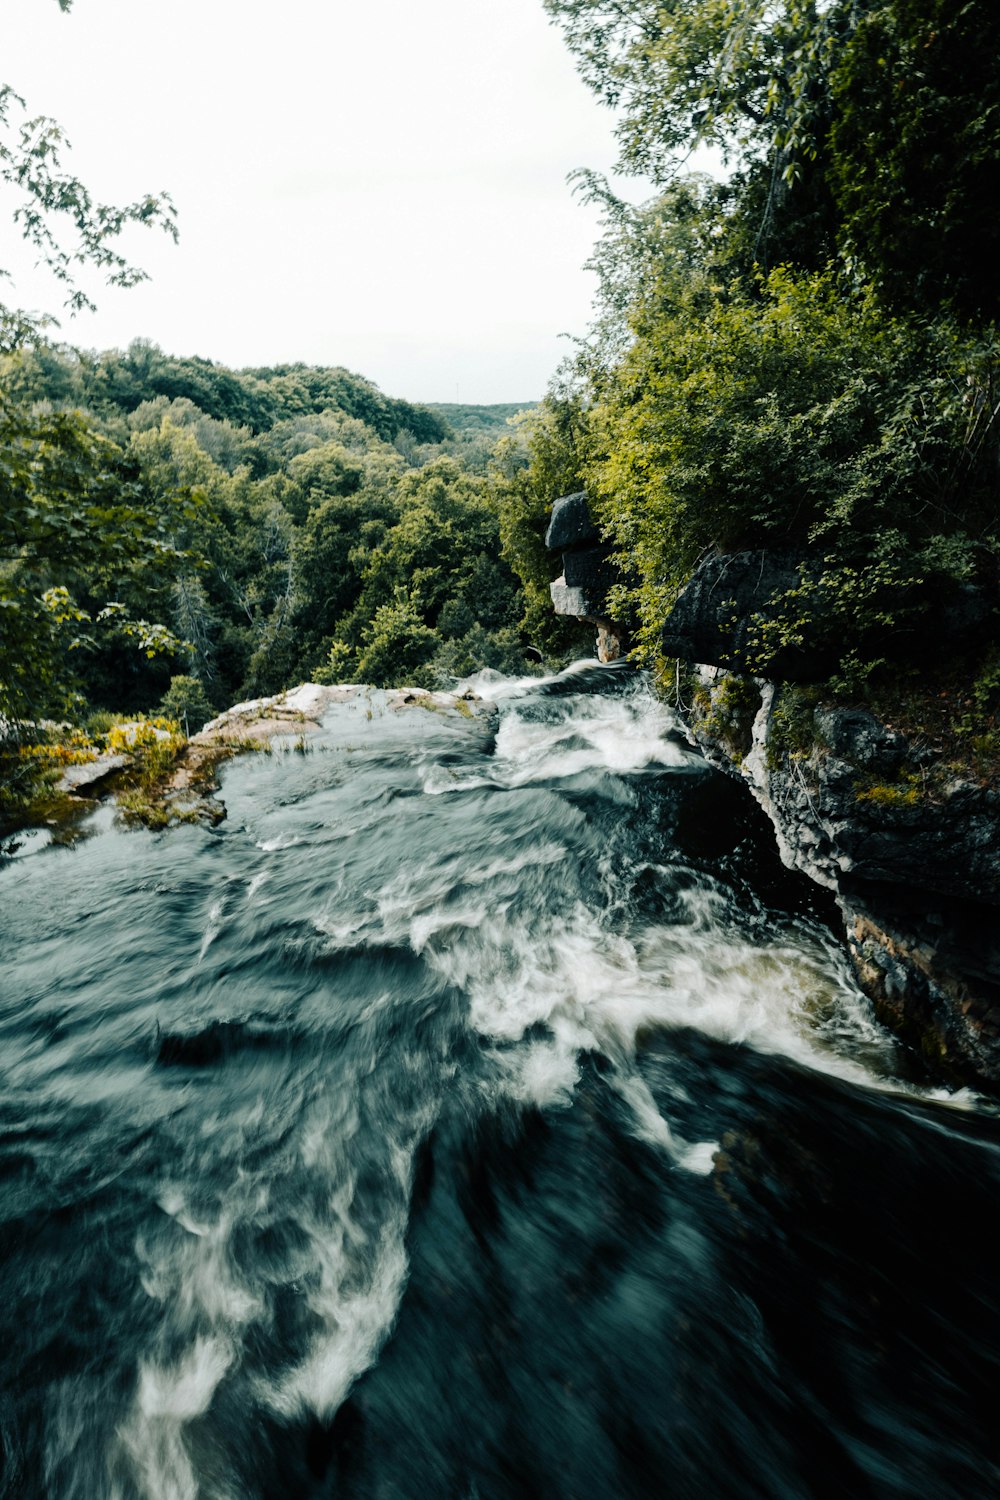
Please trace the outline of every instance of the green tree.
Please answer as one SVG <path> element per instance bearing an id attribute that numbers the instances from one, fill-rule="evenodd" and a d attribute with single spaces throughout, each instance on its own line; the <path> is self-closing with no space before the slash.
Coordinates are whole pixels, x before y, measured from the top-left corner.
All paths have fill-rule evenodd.
<path id="1" fill-rule="evenodd" d="M 440 638 L 434 629 L 424 621 L 421 600 L 400 587 L 391 599 L 379 605 L 365 627 L 356 658 L 355 680 L 383 687 L 412 684 L 423 685 L 421 669 L 428 664 L 440 643 Z"/>
<path id="2" fill-rule="evenodd" d="M 678 160 L 700 145 L 717 145 L 731 157 L 782 154 L 782 170 L 791 181 L 801 159 L 813 152 L 826 101 L 829 66 L 864 0 L 642 0 L 625 5 L 616 0 L 544 0 L 546 11 L 561 25 L 585 81 L 621 116 L 618 131 L 624 167 L 662 182 L 675 175 Z"/>
<path id="3" fill-rule="evenodd" d="M 170 684 L 159 705 L 159 711 L 164 717 L 177 721 L 187 735 L 194 735 L 214 716 L 215 710 L 205 694 L 204 687 L 199 678 L 183 674 L 171 676 Z"/>
<path id="4" fill-rule="evenodd" d="M 1000 314 L 1000 220 L 995 209 L 1000 193 L 1000 7 L 980 0 L 957 5 L 951 0 L 894 0 L 871 7 L 859 20 L 833 71 L 829 174 L 838 215 L 840 244 L 894 306 L 924 310 L 946 304 L 968 320 L 996 319 Z"/>
<path id="5" fill-rule="evenodd" d="M 788 261 L 815 271 L 836 253 L 897 307 L 929 309 L 945 306 L 969 318 L 996 318 L 1000 308 L 995 272 L 1000 234 L 993 209 L 1000 187 L 1000 11 L 992 0 L 811 0 L 613 0 L 545 0 L 547 11 L 563 28 L 586 81 L 620 116 L 621 165 L 662 185 L 675 179 L 687 154 L 700 145 L 719 146 L 736 170 L 729 191 L 729 244 L 745 269 Z"/>
<path id="6" fill-rule="evenodd" d="M 22 719 L 65 710 L 76 679 L 68 653 L 95 649 L 94 625 L 103 624 L 136 641 L 147 656 L 175 648 L 177 642 L 163 626 L 133 617 L 118 597 L 122 578 L 140 575 L 162 579 L 179 561 L 169 506 L 150 507 L 115 446 L 94 433 L 79 415 L 24 410 L 0 394 L 0 717 L 9 728 Z"/>
<path id="7" fill-rule="evenodd" d="M 0 804 L 22 780 L 14 768 L 23 719 L 66 707 L 74 682 L 69 653 L 92 648 L 97 623 L 138 644 L 148 658 L 177 644 L 164 625 L 135 617 L 115 594 L 123 574 L 161 570 L 171 550 L 164 512 L 147 509 L 118 448 L 91 431 L 79 415 L 34 408 L 26 394 L 5 388 L 0 399 Z M 24 100 L 9 83 L 0 85 L 0 180 L 20 194 L 13 222 L 60 287 L 65 308 L 71 313 L 94 305 L 78 278 L 83 270 L 97 270 L 109 285 L 129 287 L 146 278 L 144 272 L 120 252 L 120 236 L 129 225 L 157 226 L 176 239 L 175 211 L 167 194 L 148 194 L 124 206 L 101 203 L 63 164 L 68 143 L 61 127 L 52 119 L 30 115 Z M 0 304 L 0 350 L 22 350 L 52 318 L 28 314 L 12 305 Z M 84 590 L 101 602 L 88 608 Z M 69 10 L 71 0 L 58 0 L 61 10 Z"/>
<path id="8" fill-rule="evenodd" d="M 930 327 L 887 317 L 870 292 L 847 297 L 833 272 L 801 276 L 781 268 L 751 290 L 721 289 L 707 302 L 699 288 L 634 308 L 635 345 L 608 376 L 591 414 L 587 488 L 634 584 L 629 593 L 641 623 L 640 640 L 649 658 L 655 657 L 661 623 L 675 595 L 703 554 L 764 546 L 823 561 L 827 610 L 845 652 L 876 618 L 885 623 L 920 601 L 915 589 L 930 581 L 990 576 L 998 550 L 995 470 L 997 459 L 997 350 L 992 340 L 973 339 L 943 319 Z"/>
<path id="9" fill-rule="evenodd" d="M 146 279 L 146 273 L 121 253 L 118 243 L 124 230 L 134 224 L 157 227 L 177 239 L 176 214 L 168 193 L 147 194 L 124 206 L 98 202 L 82 181 L 62 167 L 68 144 L 64 129 L 52 118 L 30 115 L 25 101 L 9 83 L 0 85 L 0 179 L 21 194 L 14 216 L 14 224 L 62 289 L 64 306 L 72 313 L 95 306 L 77 279 L 82 268 L 97 269 L 110 286 L 131 287 Z M 0 347 L 15 348 L 52 320 L 0 304 Z M 56 0 L 63 12 L 70 10 L 72 0 Z"/>

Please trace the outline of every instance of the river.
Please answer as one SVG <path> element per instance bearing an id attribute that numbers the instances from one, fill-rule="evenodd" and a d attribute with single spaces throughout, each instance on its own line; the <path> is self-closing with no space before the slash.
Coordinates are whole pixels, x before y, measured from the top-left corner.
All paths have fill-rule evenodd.
<path id="1" fill-rule="evenodd" d="M 4 1500 L 306 1500 L 613 1500 L 617 1497 L 903 1497 L 965 1500 L 1000 1493 L 1000 1304 L 990 1211 L 1000 1188 L 1000 1122 L 986 1101 L 937 1088 L 877 1024 L 853 981 L 822 893 L 779 865 L 769 828 L 740 787 L 706 766 L 638 676 L 590 666 L 544 681 L 489 680 L 496 716 L 394 709 L 374 690 L 331 710 L 304 752 L 289 741 L 224 768 L 225 822 L 155 833 L 123 828 L 101 807 L 69 846 L 32 838 L 0 871 L 0 1459 Z"/>

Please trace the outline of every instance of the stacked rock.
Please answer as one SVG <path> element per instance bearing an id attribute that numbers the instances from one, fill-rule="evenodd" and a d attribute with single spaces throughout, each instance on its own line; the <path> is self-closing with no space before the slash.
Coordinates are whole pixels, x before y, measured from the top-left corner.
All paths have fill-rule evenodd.
<path id="1" fill-rule="evenodd" d="M 550 523 L 546 536 L 546 546 L 562 555 L 563 573 L 549 586 L 555 612 L 593 623 L 597 628 L 597 656 L 603 663 L 621 659 L 625 649 L 625 632 L 608 614 L 606 599 L 608 591 L 617 580 L 617 572 L 610 558 L 610 550 L 590 516 L 585 491 L 559 498 L 554 504 Z"/>

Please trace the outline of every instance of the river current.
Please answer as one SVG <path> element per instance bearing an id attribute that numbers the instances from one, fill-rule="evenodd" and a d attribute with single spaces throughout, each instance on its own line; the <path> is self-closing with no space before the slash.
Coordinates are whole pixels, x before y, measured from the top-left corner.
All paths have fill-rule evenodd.
<path id="1" fill-rule="evenodd" d="M 125 829 L 100 808 L 70 847 L 32 839 L 0 871 L 0 1495 L 19 1500 L 348 1500 L 630 1500 L 642 1497 L 903 1497 L 965 1500 L 1000 1493 L 1000 1297 L 991 1213 L 1000 1185 L 1000 1124 L 983 1100 L 938 1090 L 878 1026 L 850 974 L 822 894 L 780 866 L 770 829 L 739 786 L 707 767 L 639 677 L 591 666 L 545 681 L 480 683 L 499 710 L 481 718 L 391 706 L 374 690 L 332 709 L 303 751 L 289 740 L 223 769 L 224 823 L 155 833 Z"/>

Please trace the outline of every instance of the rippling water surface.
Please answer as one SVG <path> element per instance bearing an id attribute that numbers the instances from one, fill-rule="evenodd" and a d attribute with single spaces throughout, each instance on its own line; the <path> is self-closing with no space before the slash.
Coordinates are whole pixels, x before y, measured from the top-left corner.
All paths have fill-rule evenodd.
<path id="1" fill-rule="evenodd" d="M 493 682 L 499 715 L 476 720 L 414 708 L 394 713 L 374 691 L 333 710 L 304 755 L 289 746 L 229 764 L 222 779 L 227 822 L 157 834 L 122 830 L 101 810 L 73 848 L 29 846 L 0 872 L 0 1371 L 0 1495 L 79 1500 L 203 1500 L 327 1496 L 390 1500 L 605 1500 L 609 1497 L 975 1497 L 998 1493 L 998 1291 L 990 1212 L 1000 1185 L 997 1122 L 981 1102 L 935 1092 L 879 1029 L 851 979 L 818 894 L 779 867 L 768 830 L 737 786 L 705 767 L 638 679 L 596 668 L 541 684 Z"/>

